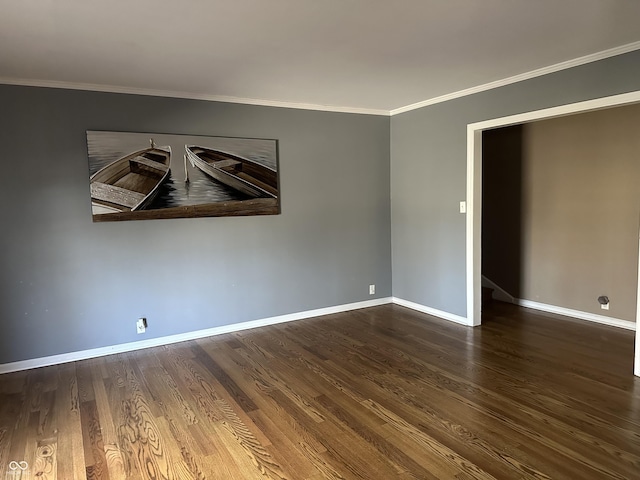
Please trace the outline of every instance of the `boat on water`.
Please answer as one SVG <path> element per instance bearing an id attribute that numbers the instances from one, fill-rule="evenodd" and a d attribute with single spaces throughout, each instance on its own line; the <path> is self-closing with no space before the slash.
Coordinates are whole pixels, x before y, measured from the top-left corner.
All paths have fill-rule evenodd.
<path id="1" fill-rule="evenodd" d="M 186 155 L 192 165 L 211 177 L 251 197 L 278 198 L 278 178 L 276 170 L 258 163 L 252 160 L 222 151 L 194 145 L 185 145 Z"/>
<path id="2" fill-rule="evenodd" d="M 166 181 L 170 174 L 171 147 L 167 146 L 157 147 L 151 138 L 151 147 L 128 154 L 105 166 L 90 177 L 90 182 L 92 205 L 92 211 L 94 215 L 141 210 L 148 206 L 156 195 L 160 186 Z"/>

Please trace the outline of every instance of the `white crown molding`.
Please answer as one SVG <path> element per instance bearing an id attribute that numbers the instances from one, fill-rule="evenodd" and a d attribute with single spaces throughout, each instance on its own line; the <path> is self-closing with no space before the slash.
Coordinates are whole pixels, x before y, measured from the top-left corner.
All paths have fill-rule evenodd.
<path id="1" fill-rule="evenodd" d="M 363 108 L 288 102 L 269 100 L 237 97 L 173 91 L 158 90 L 129 87 L 54 81 L 31 79 L 19 79 L 0 77 L 0 84 L 75 90 L 111 93 L 187 99 L 217 102 L 230 103 L 307 110 L 382 116 L 390 116 L 389 110 Z"/>
<path id="2" fill-rule="evenodd" d="M 311 104 L 206 94 L 116 86 L 30 79 L 21 79 L 0 77 L 0 84 L 77 90 L 163 97 L 191 99 L 196 100 L 264 106 L 343 113 L 384 116 L 392 116 L 439 103 L 485 91 L 578 66 L 630 52 L 640 49 L 640 41 L 638 41 L 531 71 L 503 79 L 462 90 L 390 110 Z"/>
<path id="3" fill-rule="evenodd" d="M 439 310 L 416 303 L 395 297 L 392 298 L 393 303 L 408 308 L 449 321 L 467 326 L 470 326 L 466 318 L 461 316 Z"/>
<path id="4" fill-rule="evenodd" d="M 503 79 L 466 89 L 429 99 L 392 110 L 388 113 L 392 116 L 450 100 L 497 88 L 522 81 L 582 65 L 630 52 L 640 49 L 640 41 L 638 41 L 574 59 L 538 69 Z"/>
<path id="5" fill-rule="evenodd" d="M 517 299 L 515 303 L 520 306 L 533 309 L 579 319 L 615 327 L 623 328 L 629 330 L 636 330 L 636 322 L 628 321 L 596 314 L 545 304 L 528 300 Z"/>
<path id="6" fill-rule="evenodd" d="M 300 312 L 217 327 L 174 335 L 155 338 L 147 340 L 116 345 L 44 357 L 3 364 L 0 364 L 0 374 L 26 370 L 115 354 L 122 353 L 197 339 L 282 323 L 376 306 L 392 303 L 392 299 L 388 297 L 383 298 Z"/>

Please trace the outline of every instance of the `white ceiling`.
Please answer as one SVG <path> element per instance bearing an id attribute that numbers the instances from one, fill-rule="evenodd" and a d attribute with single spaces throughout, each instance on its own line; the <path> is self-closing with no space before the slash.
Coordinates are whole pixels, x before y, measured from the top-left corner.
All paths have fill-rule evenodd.
<path id="1" fill-rule="evenodd" d="M 186 0 L 170 2 L 161 0 L 0 0 L 0 82 L 51 85 L 241 101 L 269 104 L 304 104 L 381 113 L 624 45 L 628 51 L 640 46 L 640 0 Z"/>

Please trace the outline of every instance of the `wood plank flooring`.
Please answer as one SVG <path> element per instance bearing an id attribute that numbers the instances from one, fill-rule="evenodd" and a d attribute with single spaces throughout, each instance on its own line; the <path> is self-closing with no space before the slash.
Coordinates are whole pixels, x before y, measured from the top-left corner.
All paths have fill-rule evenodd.
<path id="1" fill-rule="evenodd" d="M 392 479 L 640 479 L 640 379 L 633 376 L 633 332 L 572 320 L 496 302 L 483 313 L 483 326 L 473 329 L 455 325 L 393 304 L 134 352 L 0 376 L 0 479 L 279 479 L 302 480 L 339 479 L 383 480 Z"/>

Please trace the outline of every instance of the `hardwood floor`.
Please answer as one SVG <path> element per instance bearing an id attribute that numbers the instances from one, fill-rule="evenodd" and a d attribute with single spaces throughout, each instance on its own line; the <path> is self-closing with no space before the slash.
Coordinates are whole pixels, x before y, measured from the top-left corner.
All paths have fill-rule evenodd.
<path id="1" fill-rule="evenodd" d="M 558 317 L 497 302 L 484 312 L 483 326 L 473 329 L 442 321 L 392 304 L 145 350 L 0 376 L 0 479 L 289 479 L 293 480 L 346 479 L 640 479 L 640 378 L 633 377 L 633 332 Z"/>

